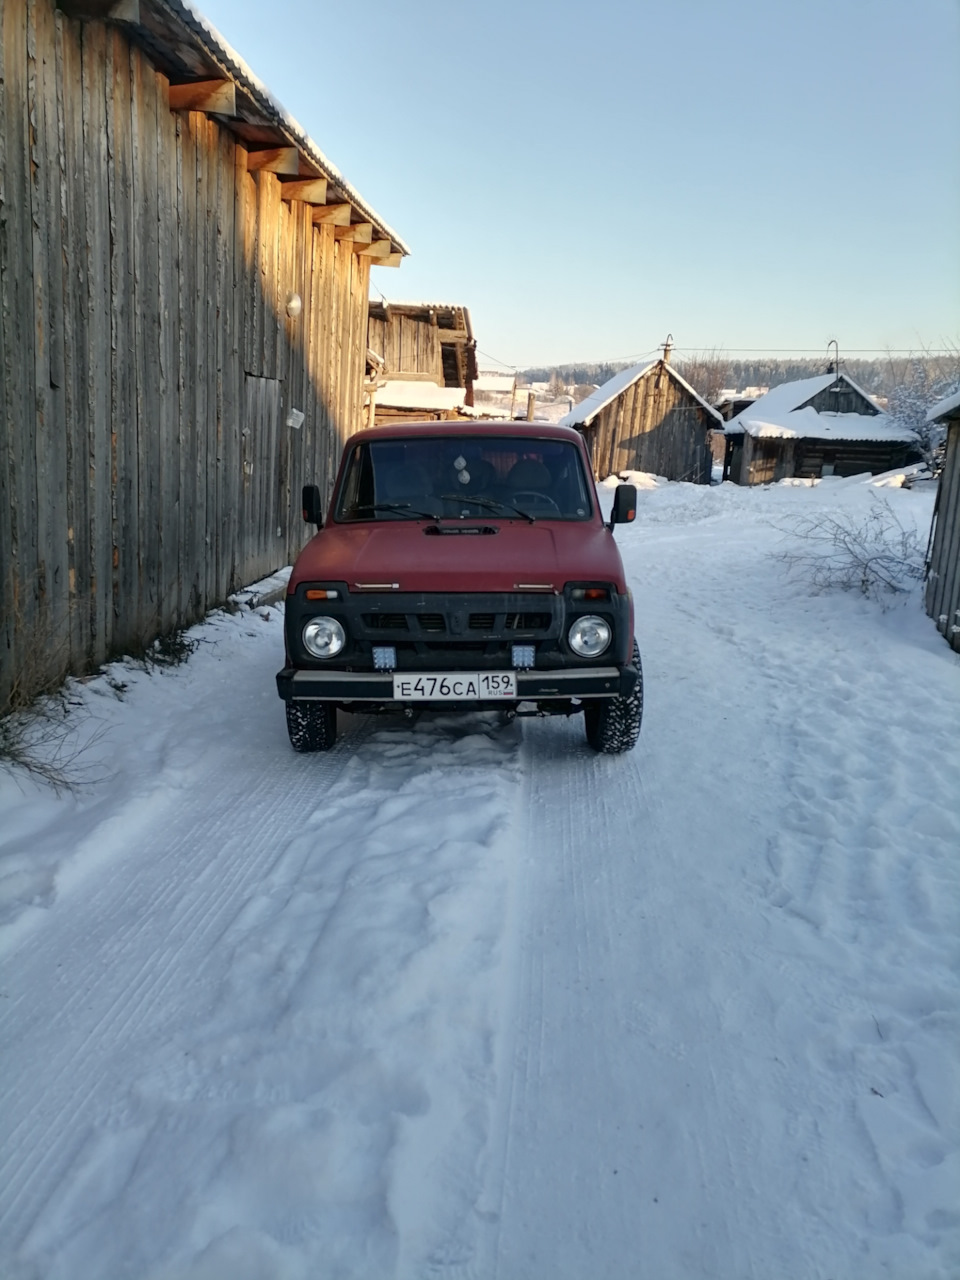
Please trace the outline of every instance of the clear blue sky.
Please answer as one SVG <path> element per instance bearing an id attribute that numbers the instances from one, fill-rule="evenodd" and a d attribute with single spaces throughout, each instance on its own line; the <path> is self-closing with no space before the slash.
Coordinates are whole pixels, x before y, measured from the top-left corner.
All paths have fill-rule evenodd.
<path id="1" fill-rule="evenodd" d="M 400 270 L 374 269 L 373 282 L 388 298 L 448 301 L 469 306 L 481 351 L 518 366 L 641 356 L 672 332 L 680 349 L 822 349 L 835 336 L 842 351 L 939 348 L 960 344 L 960 3 L 952 0 L 597 0 L 484 0 L 480 3 L 289 0 L 198 0 L 200 8 L 353 185 L 413 249 Z"/>

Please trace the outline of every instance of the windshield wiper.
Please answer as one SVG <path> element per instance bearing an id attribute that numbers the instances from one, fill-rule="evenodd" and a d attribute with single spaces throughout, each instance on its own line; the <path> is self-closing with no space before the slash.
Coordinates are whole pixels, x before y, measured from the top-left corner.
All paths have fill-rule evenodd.
<path id="1" fill-rule="evenodd" d="M 441 500 L 460 502 L 461 501 L 475 504 L 489 510 L 495 511 L 504 509 L 512 511 L 527 520 L 532 524 L 536 522 L 537 518 L 513 505 L 500 500 L 465 494 L 452 494 L 440 494 Z"/>
<path id="2" fill-rule="evenodd" d="M 359 504 L 353 508 L 353 512 L 370 511 L 376 512 L 387 511 L 403 514 L 406 518 L 423 518 L 438 521 L 441 517 L 435 513 L 423 511 L 415 508 L 409 503 L 380 502 L 369 504 Z"/>

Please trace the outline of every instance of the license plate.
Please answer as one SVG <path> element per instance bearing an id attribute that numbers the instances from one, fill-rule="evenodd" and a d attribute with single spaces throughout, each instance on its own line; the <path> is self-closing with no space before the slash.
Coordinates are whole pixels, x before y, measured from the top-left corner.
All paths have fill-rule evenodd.
<path id="1" fill-rule="evenodd" d="M 393 699 L 403 701 L 467 701 L 516 698 L 516 672 L 393 673 Z"/>

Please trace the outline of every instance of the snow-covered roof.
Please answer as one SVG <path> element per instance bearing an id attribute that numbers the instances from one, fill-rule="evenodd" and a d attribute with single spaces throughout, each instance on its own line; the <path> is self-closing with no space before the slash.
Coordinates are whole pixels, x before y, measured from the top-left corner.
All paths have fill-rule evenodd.
<path id="1" fill-rule="evenodd" d="M 384 407 L 432 410 L 449 410 L 461 408 L 464 404 L 465 389 L 457 387 L 447 388 L 425 380 L 391 380 L 377 388 L 375 395 L 376 403 Z"/>
<path id="2" fill-rule="evenodd" d="M 888 415 L 880 411 L 874 414 L 818 412 L 806 402 L 839 381 L 844 382 L 871 403 L 872 399 L 845 374 L 836 375 L 829 373 L 780 384 L 759 398 L 724 425 L 725 433 L 730 435 L 749 434 L 752 438 L 809 439 L 856 441 L 908 442 L 915 439 L 914 432 L 893 423 Z"/>
<path id="3" fill-rule="evenodd" d="M 347 181 L 296 120 L 282 105 L 191 0 L 162 0 L 166 7 L 188 27 L 204 46 L 207 54 L 227 71 L 280 127 L 326 177 L 343 193 L 346 200 L 369 221 L 402 253 L 409 254 L 409 248 Z"/>
<path id="4" fill-rule="evenodd" d="M 570 410 L 560 421 L 560 425 L 575 427 L 588 425 L 602 410 L 661 361 L 654 360 L 632 366 L 619 372 Z M 685 379 L 668 363 L 663 363 L 664 370 L 691 394 L 708 413 L 722 425 L 724 420 L 717 410 L 701 397 Z"/>
<path id="5" fill-rule="evenodd" d="M 955 415 L 960 406 L 960 388 L 954 393 L 930 408 L 926 417 L 926 422 L 931 423 L 949 415 Z"/>

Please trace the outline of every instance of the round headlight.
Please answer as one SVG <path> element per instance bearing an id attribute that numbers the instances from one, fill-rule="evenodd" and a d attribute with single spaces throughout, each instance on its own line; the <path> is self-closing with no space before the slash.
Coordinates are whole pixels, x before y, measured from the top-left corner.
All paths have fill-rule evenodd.
<path id="1" fill-rule="evenodd" d="M 575 620 L 568 631 L 568 641 L 574 652 L 583 657 L 592 658 L 598 656 L 606 650 L 611 640 L 611 628 L 605 620 L 597 616 L 587 615 Z"/>
<path id="2" fill-rule="evenodd" d="M 345 633 L 341 624 L 335 619 L 328 617 L 313 617 L 303 627 L 302 637 L 304 646 L 311 655 L 317 658 L 330 658 L 340 653 L 345 644 Z"/>

